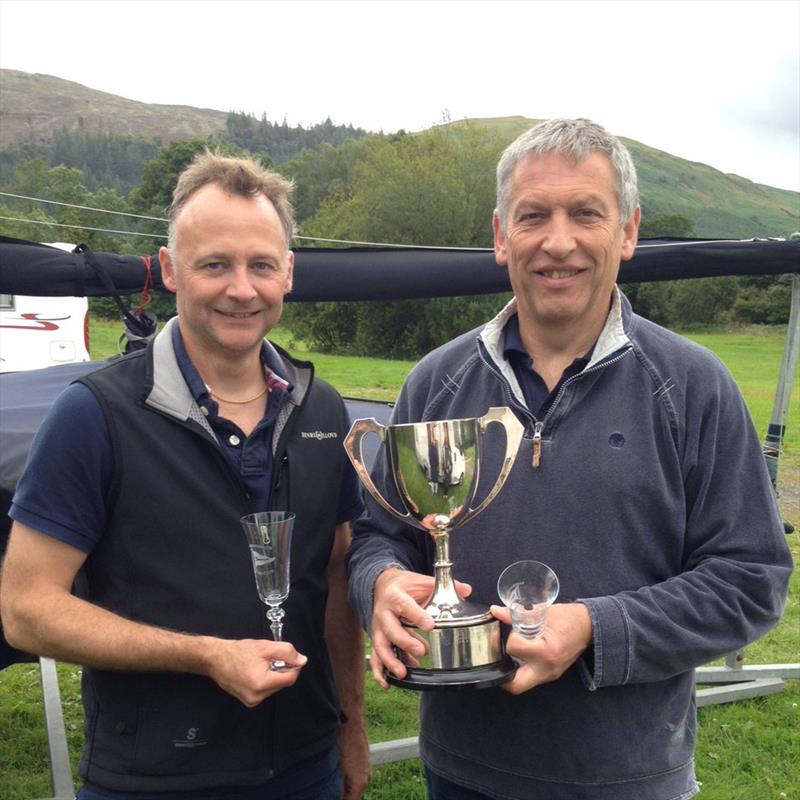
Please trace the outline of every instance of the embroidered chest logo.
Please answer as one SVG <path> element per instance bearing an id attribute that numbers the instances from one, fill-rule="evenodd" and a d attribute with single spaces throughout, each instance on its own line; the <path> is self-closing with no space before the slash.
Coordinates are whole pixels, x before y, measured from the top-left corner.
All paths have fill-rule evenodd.
<path id="1" fill-rule="evenodd" d="M 610 434 L 608 441 L 611 447 L 618 449 L 624 447 L 625 443 L 625 439 L 624 435 L 620 432 L 614 432 Z"/>
<path id="2" fill-rule="evenodd" d="M 334 439 L 338 438 L 338 433 L 334 431 L 325 432 L 317 430 L 318 431 L 300 431 L 301 438 L 306 439 L 324 440 L 325 439 Z"/>

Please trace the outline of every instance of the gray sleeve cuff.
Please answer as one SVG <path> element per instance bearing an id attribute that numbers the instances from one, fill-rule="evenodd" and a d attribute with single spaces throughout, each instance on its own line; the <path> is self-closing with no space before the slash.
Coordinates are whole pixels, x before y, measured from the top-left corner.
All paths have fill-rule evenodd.
<path id="1" fill-rule="evenodd" d="M 591 690 L 607 686 L 623 685 L 628 682 L 630 675 L 632 652 L 632 647 L 629 622 L 623 606 L 612 596 L 593 598 L 585 598 L 577 600 L 586 606 L 591 618 L 593 641 L 592 647 L 593 665 L 588 658 L 580 658 L 578 666 L 582 681 Z"/>

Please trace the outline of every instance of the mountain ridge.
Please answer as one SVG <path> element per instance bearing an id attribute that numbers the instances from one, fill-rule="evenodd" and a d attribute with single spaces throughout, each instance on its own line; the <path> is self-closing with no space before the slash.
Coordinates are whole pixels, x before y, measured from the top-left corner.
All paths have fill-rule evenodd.
<path id="1" fill-rule="evenodd" d="M 227 112 L 184 105 L 149 104 L 90 88 L 76 82 L 40 73 L 28 73 L 17 70 L 0 69 L 1 102 L 0 109 L 0 150 L 29 142 L 38 146 L 50 144 L 54 131 L 63 127 L 69 131 L 104 132 L 161 139 L 166 143 L 174 139 L 203 138 L 224 132 Z"/>
<path id="2" fill-rule="evenodd" d="M 229 112 L 183 105 L 150 104 L 128 99 L 55 76 L 3 69 L 0 73 L 0 150 L 27 144 L 39 147 L 48 145 L 56 131 L 97 133 L 101 132 L 160 140 L 165 144 L 176 139 L 224 137 Z M 681 213 L 692 219 L 697 236 L 728 238 L 734 230 L 746 236 L 785 236 L 800 228 L 800 193 L 759 183 L 734 173 L 725 173 L 703 162 L 690 161 L 629 138 L 620 136 L 632 153 L 639 177 L 642 210 L 645 217 L 660 213 Z M 508 142 L 540 120 L 519 115 L 504 117 L 448 121 L 435 126 L 456 131 L 465 125 L 483 128 Z"/>

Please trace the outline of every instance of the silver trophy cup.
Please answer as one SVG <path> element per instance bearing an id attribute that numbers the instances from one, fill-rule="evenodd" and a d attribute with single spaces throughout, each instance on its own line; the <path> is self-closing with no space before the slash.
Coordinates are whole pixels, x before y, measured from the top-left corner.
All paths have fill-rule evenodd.
<path id="1" fill-rule="evenodd" d="M 419 658 L 398 650 L 398 655 L 407 667 L 407 675 L 403 680 L 387 674 L 390 683 L 412 689 L 481 688 L 496 685 L 506 679 L 514 668 L 513 662 L 504 654 L 499 623 L 485 606 L 460 598 L 455 589 L 449 552 L 450 533 L 481 513 L 497 495 L 509 474 L 525 429 L 509 408 L 490 408 L 482 418 L 437 421 L 385 426 L 372 419 L 355 420 L 345 440 L 344 446 L 364 486 L 384 509 L 399 519 L 430 534 L 435 542 L 434 593 L 424 608 L 434 619 L 434 630 L 424 631 L 404 622 L 427 646 L 427 654 Z M 394 508 L 378 491 L 364 465 L 361 442 L 369 432 L 379 435 L 385 446 L 386 465 L 404 509 Z M 494 484 L 484 499 L 478 502 L 475 497 L 479 484 L 482 444 L 485 430 L 493 422 L 505 428 L 506 451 Z"/>

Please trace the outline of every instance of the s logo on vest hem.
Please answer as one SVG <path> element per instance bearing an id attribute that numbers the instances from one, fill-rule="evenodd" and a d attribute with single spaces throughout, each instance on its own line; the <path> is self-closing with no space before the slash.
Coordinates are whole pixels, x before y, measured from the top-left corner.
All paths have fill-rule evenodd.
<path id="1" fill-rule="evenodd" d="M 173 739 L 172 741 L 174 748 L 189 748 L 200 747 L 208 744 L 208 740 L 199 738 L 200 728 L 191 727 L 187 730 L 185 739 Z"/>

